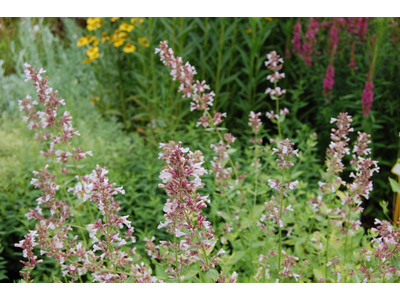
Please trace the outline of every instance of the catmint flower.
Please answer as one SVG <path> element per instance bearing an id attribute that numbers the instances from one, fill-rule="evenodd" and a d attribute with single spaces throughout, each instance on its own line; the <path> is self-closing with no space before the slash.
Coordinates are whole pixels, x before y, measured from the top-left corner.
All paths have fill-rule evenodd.
<path id="1" fill-rule="evenodd" d="M 258 131 L 259 133 L 259 128 L 262 124 L 261 119 L 258 117 L 261 116 L 261 112 L 255 113 L 252 111 L 251 111 L 249 116 L 249 120 L 248 125 L 252 127 L 253 132 L 257 133 Z"/>
<path id="2" fill-rule="evenodd" d="M 280 109 L 280 115 L 287 115 L 289 113 L 289 109 L 287 108 L 282 109 L 284 110 Z"/>
<path id="3" fill-rule="evenodd" d="M 271 112 L 267 112 L 266 115 L 268 118 L 269 119 L 279 119 L 279 115 L 274 113 L 274 111 L 269 111 Z"/>
<path id="4" fill-rule="evenodd" d="M 272 84 L 275 81 L 277 81 L 283 78 L 285 78 L 285 73 L 282 73 L 276 72 L 267 76 L 267 80 L 269 80 Z"/>
<path id="5" fill-rule="evenodd" d="M 171 266 L 165 272 L 171 274 L 172 278 L 181 278 L 183 270 L 195 260 L 200 261 L 203 271 L 214 268 L 217 263 L 217 257 L 226 252 L 221 249 L 215 257 L 207 258 L 206 250 L 215 245 L 214 232 L 210 223 L 205 216 L 202 215 L 202 209 L 206 207 L 205 201 L 209 201 L 208 197 L 202 197 L 195 191 L 202 186 L 200 177 L 208 172 L 201 166 L 204 162 L 200 151 L 192 152 L 181 147 L 181 141 L 176 145 L 173 141 L 168 144 L 164 144 L 162 157 L 168 164 L 162 171 L 160 176 L 165 184 L 158 185 L 165 190 L 169 197 L 164 208 L 166 222 L 160 224 L 159 228 L 166 228 L 166 231 L 171 233 L 179 238 L 183 238 L 179 244 L 168 242 L 168 246 L 171 248 L 172 252 L 184 254 L 186 258 L 175 256 L 179 260 L 175 260 L 175 268 Z M 187 245 L 183 249 L 178 245 Z M 189 180 L 190 177 L 195 178 L 195 180 Z M 170 175 L 165 177 L 165 172 Z M 192 248 L 189 252 L 188 247 Z"/>
<path id="6" fill-rule="evenodd" d="M 284 94 L 286 94 L 286 90 L 284 88 L 282 91 L 280 87 L 276 87 L 275 89 L 268 88 L 266 89 L 265 94 L 276 95 L 276 96 L 280 96 Z"/>
<path id="7" fill-rule="evenodd" d="M 284 78 L 284 73 L 280 74 L 277 71 L 281 70 L 283 66 L 284 60 L 275 52 L 277 51 L 272 51 L 268 54 L 267 55 L 267 61 L 265 61 L 265 66 L 270 70 L 274 71 L 275 80 L 279 80 L 281 78 Z M 279 77 L 281 77 L 280 78 L 276 78 Z"/>
<path id="8" fill-rule="evenodd" d="M 225 135 L 224 133 L 224 138 L 227 143 L 227 144 L 231 145 L 230 144 L 235 142 L 236 138 L 230 133 L 226 133 Z"/>
<path id="9" fill-rule="evenodd" d="M 151 276 L 151 269 L 143 263 L 135 264 L 135 248 L 122 251 L 128 244 L 127 239 L 134 241 L 132 223 L 127 220 L 128 216 L 121 217 L 116 213 L 120 210 L 119 203 L 114 201 L 113 195 L 126 193 L 122 187 L 114 187 L 115 183 L 110 183 L 106 175 L 108 171 L 104 168 L 97 167 L 90 175 L 84 176 L 76 175 L 78 182 L 74 187 L 67 188 L 67 192 L 71 192 L 79 199 L 94 201 L 104 217 L 86 226 L 93 244 L 88 251 L 78 239 L 78 235 L 70 238 L 73 231 L 71 224 L 71 207 L 63 200 L 56 199 L 56 194 L 59 189 L 55 176 L 50 174 L 47 164 L 44 169 L 33 172 L 34 176 L 31 181 L 35 188 L 41 189 L 41 197 L 37 198 L 38 205 L 34 210 L 30 209 L 26 217 L 37 221 L 35 233 L 30 235 L 30 249 L 27 246 L 28 237 L 15 246 L 23 248 L 23 253 L 28 259 L 23 272 L 25 280 L 29 283 L 29 274 L 35 264 L 42 261 L 30 256 L 30 250 L 33 246 L 40 246 L 40 253 L 55 259 L 60 266 L 62 276 L 71 277 L 70 283 L 76 281 L 78 277 L 90 272 L 95 281 L 108 282 L 125 282 L 131 275 L 134 282 L 158 282 L 157 278 Z M 31 129 L 42 127 L 48 130 L 36 133 L 36 139 L 43 142 L 49 142 L 50 146 L 48 152 L 41 151 L 41 154 L 48 157 L 55 156 L 55 161 L 62 164 L 72 160 L 79 161 L 93 155 L 92 151 L 84 151 L 79 148 L 70 148 L 70 139 L 75 135 L 80 135 L 78 131 L 72 127 L 72 117 L 67 110 L 61 116 L 57 111 L 59 105 L 65 105 L 65 100 L 56 97 L 57 92 L 47 85 L 48 78 L 42 78 L 43 69 L 34 70 L 29 64 L 25 64 L 26 80 L 33 80 L 38 94 L 38 101 L 34 101 L 28 96 L 19 102 L 20 109 L 29 115 L 23 121 L 31 121 L 27 126 Z M 128 229 L 123 239 L 120 235 L 120 231 L 125 225 Z M 45 111 L 36 111 L 34 107 L 42 103 Z M 56 145 L 68 147 L 68 151 L 64 149 L 55 149 Z M 68 173 L 68 169 L 62 168 L 62 174 Z M 34 237 L 38 238 L 38 243 L 34 242 Z M 100 253 L 98 257 L 94 252 Z"/>

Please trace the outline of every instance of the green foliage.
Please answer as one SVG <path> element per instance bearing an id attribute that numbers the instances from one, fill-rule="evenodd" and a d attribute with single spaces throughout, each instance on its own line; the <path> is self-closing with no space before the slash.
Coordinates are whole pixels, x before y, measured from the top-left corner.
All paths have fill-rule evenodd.
<path id="1" fill-rule="evenodd" d="M 205 156 L 206 168 L 211 169 L 212 152 L 208 145 L 218 143 L 219 139 L 213 130 L 207 131 L 195 126 L 200 113 L 189 111 L 189 101 L 177 92 L 179 84 L 172 81 L 168 71 L 153 52 L 160 40 L 169 40 L 176 54 L 196 67 L 198 79 L 207 81 L 216 94 L 215 110 L 229 113 L 224 124 L 238 139 L 229 153 L 237 168 L 247 175 L 243 187 L 249 201 L 250 213 L 244 203 L 239 203 L 236 191 L 220 191 L 212 175 L 205 177 L 204 195 L 209 194 L 212 200 L 205 212 L 216 231 L 217 249 L 222 247 L 228 252 L 219 258 L 218 268 L 228 277 L 234 271 L 239 273 L 241 282 L 267 281 L 264 275 L 260 281 L 254 278 L 258 271 L 258 256 L 278 247 L 277 237 L 267 237 L 253 225 L 263 215 L 264 204 L 274 194 L 267 184 L 268 179 L 281 177 L 270 143 L 261 145 L 256 155 L 254 145 L 249 142 L 248 115 L 250 111 L 269 111 L 275 108 L 275 101 L 265 95 L 267 71 L 264 66 L 265 54 L 272 50 L 282 54 L 289 48 L 294 19 L 290 18 L 269 21 L 264 18 L 144 18 L 144 24 L 135 28 L 135 36 L 145 36 L 151 45 L 128 54 L 114 47 L 105 47 L 101 57 L 89 64 L 81 64 L 85 57 L 84 50 L 76 46 L 78 39 L 89 32 L 77 26 L 73 19 L 61 19 L 61 29 L 51 30 L 60 20 L 39 19 L 7 19 L 7 33 L 3 32 L 0 48 L 0 142 L 0 281 L 19 281 L 22 255 L 20 249 L 13 247 L 34 225 L 24 217 L 41 193 L 29 184 L 33 171 L 44 167 L 50 161 L 38 154 L 42 147 L 22 121 L 16 100 L 35 92 L 31 86 L 23 83 L 23 63 L 28 62 L 35 67 L 44 67 L 50 77 L 50 85 L 58 89 L 74 119 L 74 125 L 82 133 L 75 141 L 82 149 L 93 150 L 94 156 L 79 167 L 83 174 L 89 173 L 97 164 L 108 167 L 110 180 L 124 186 L 126 194 L 116 196 L 124 215 L 129 215 L 138 237 L 137 252 L 147 259 L 143 239 L 155 236 L 157 241 L 171 239 L 170 235 L 156 227 L 163 218 L 163 207 L 167 196 L 156 186 L 161 182 L 158 177 L 163 163 L 158 159 L 159 143 L 171 140 L 181 141 L 192 150 L 200 149 Z M 290 115 L 282 123 L 282 136 L 291 138 L 300 152 L 287 180 L 299 180 L 299 188 L 289 194 L 286 204 L 295 209 L 286 226 L 292 231 L 283 233 L 283 250 L 301 259 L 297 269 L 302 275 L 300 282 L 315 282 L 325 277 L 324 252 L 311 238 L 326 244 L 327 220 L 314 212 L 308 201 L 317 195 L 319 181 L 325 169 L 325 149 L 329 146 L 330 120 L 344 110 L 354 116 L 355 131 L 362 130 L 371 133 L 373 158 L 380 161 L 381 173 L 373 178 L 375 190 L 365 211 L 367 226 L 373 225 L 369 220 L 389 214 L 392 192 L 399 192 L 398 183 L 387 176 L 398 154 L 399 87 L 393 79 L 399 76 L 399 65 L 391 62 L 398 59 L 398 45 L 389 42 L 392 28 L 387 22 L 381 23 L 374 21 L 380 33 L 380 51 L 375 69 L 375 96 L 371 116 L 362 118 L 361 95 L 369 65 L 370 46 L 366 42 L 356 41 L 356 72 L 347 66 L 350 54 L 345 35 L 339 41 L 344 50 L 339 52 L 335 62 L 335 84 L 332 101 L 327 104 L 322 94 L 322 81 L 328 60 L 325 32 L 320 31 L 318 48 L 321 53 L 315 60 L 312 68 L 307 68 L 300 57 L 286 58 L 284 67 L 286 95 L 279 105 L 290 108 Z M 44 263 L 38 265 L 33 274 L 34 281 L 53 282 L 64 281 L 54 260 L 45 258 Z M 369 246 L 369 235 L 363 235 L 360 230 L 351 238 L 350 267 L 360 268 L 360 248 Z M 214 270 L 201 273 L 194 263 L 185 275 L 185 282 L 215 282 L 220 275 Z M 263 117 L 264 124 L 259 137 L 265 142 L 276 137 L 278 132 L 273 123 Z M 332 244 L 332 254 L 344 259 L 344 235 L 334 230 L 340 241 Z M 155 275 L 160 279 L 168 280 L 164 264 L 148 259 Z M 73 213 L 86 225 L 91 217 L 81 209 L 82 203 L 74 201 Z M 270 259 L 271 277 L 277 277 L 276 260 Z M 251 165 L 255 158 L 261 158 L 261 167 L 258 174 Z M 64 184 L 71 184 L 74 175 L 67 175 Z M 225 224 L 235 229 L 225 235 Z M 382 198 L 383 211 L 375 209 Z M 101 99 L 93 105 L 89 104 L 94 97 Z M 328 275 L 328 281 L 336 281 L 333 275 Z M 333 202 L 340 203 L 340 197 L 334 197 Z M 39 31 L 32 30 L 34 25 L 39 25 Z M 350 137 L 353 142 L 357 136 L 351 133 Z M 351 170 L 345 169 L 346 180 Z M 229 212 L 239 217 L 235 220 Z M 358 274 L 353 280 L 359 282 Z"/>

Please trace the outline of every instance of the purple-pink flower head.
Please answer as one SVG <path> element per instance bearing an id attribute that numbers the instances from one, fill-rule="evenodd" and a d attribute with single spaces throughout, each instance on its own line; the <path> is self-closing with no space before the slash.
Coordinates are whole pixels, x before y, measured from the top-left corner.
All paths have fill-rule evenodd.
<path id="1" fill-rule="evenodd" d="M 268 54 L 267 55 L 267 61 L 265 61 L 265 65 L 268 69 L 273 71 L 276 72 L 281 70 L 283 66 L 284 60 L 275 52 L 277 51 L 272 51 Z"/>
<path id="2" fill-rule="evenodd" d="M 327 97 L 329 97 L 332 89 L 333 89 L 335 73 L 333 65 L 328 65 L 323 82 L 323 94 Z"/>
<path id="3" fill-rule="evenodd" d="M 333 49 L 336 44 L 337 46 L 338 40 L 338 29 L 334 24 L 331 26 L 330 33 L 330 41 L 329 48 L 332 49 Z"/>
<path id="4" fill-rule="evenodd" d="M 372 89 L 374 88 L 373 82 L 369 81 L 368 80 L 365 84 L 365 87 L 362 94 L 362 103 L 363 115 L 368 115 L 371 109 L 373 100 L 374 93 Z"/>
<path id="5" fill-rule="evenodd" d="M 251 110 L 249 117 L 249 121 L 248 125 L 252 127 L 253 132 L 257 133 L 258 131 L 259 133 L 259 128 L 262 124 L 261 119 L 259 117 L 261 116 L 261 112 L 255 113 L 252 111 Z"/>
<path id="6" fill-rule="evenodd" d="M 294 26 L 293 30 L 293 34 L 294 36 L 292 40 L 293 48 L 293 52 L 297 52 L 300 53 L 302 52 L 301 37 L 301 25 L 300 23 L 296 23 Z"/>

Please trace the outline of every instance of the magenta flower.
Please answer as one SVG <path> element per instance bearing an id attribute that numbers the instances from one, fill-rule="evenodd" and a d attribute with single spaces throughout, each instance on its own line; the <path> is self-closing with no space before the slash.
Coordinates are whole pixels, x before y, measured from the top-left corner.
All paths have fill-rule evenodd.
<path id="1" fill-rule="evenodd" d="M 312 17 L 308 26 L 308 30 L 304 37 L 306 37 L 305 41 L 303 45 L 303 51 L 302 55 L 305 61 L 305 62 L 308 66 L 312 66 L 312 54 L 314 50 L 313 47 L 316 45 L 317 41 L 317 34 L 319 29 L 319 25 L 318 18 L 314 18 Z"/>
<path id="2" fill-rule="evenodd" d="M 294 26 L 293 31 L 294 36 L 292 40 L 293 48 L 293 52 L 295 52 L 302 53 L 301 38 L 301 25 L 300 23 L 296 23 Z"/>
<path id="3" fill-rule="evenodd" d="M 323 81 L 323 94 L 327 97 L 329 98 L 331 94 L 332 88 L 333 90 L 335 72 L 334 69 L 333 65 L 328 65 L 326 72 L 325 77 Z"/>
<path id="4" fill-rule="evenodd" d="M 362 94 L 362 103 L 363 115 L 368 115 L 371 109 L 373 100 L 374 93 L 372 89 L 374 88 L 373 82 L 369 81 L 368 80 L 365 84 L 365 87 Z"/>

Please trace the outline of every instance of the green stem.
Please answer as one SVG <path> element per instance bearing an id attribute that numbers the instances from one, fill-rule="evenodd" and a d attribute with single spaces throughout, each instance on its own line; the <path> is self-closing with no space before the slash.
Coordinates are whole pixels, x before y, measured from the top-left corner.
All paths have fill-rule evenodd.
<path id="1" fill-rule="evenodd" d="M 327 267 L 329 252 L 330 232 L 330 221 L 329 214 L 327 214 L 327 219 L 328 223 L 327 228 L 327 241 L 325 253 L 326 253 L 325 258 L 325 278 L 327 278 L 328 272 L 328 265 Z"/>
<path id="2" fill-rule="evenodd" d="M 252 212 L 248 203 L 247 198 L 245 198 L 244 190 L 243 189 L 235 166 L 230 156 L 229 157 L 229 161 L 231 165 L 239 184 L 239 189 L 241 193 L 241 195 L 245 201 L 246 205 L 250 215 L 252 215 Z M 213 126 L 221 142 L 223 142 L 223 138 L 218 129 L 213 123 L 213 120 L 209 112 L 207 110 L 205 111 L 209 119 L 210 124 L 213 124 Z M 252 216 L 252 220 L 254 221 L 254 216 Z"/>
<path id="3" fill-rule="evenodd" d="M 278 224 L 279 228 L 279 242 L 278 261 L 278 276 L 280 271 L 281 266 L 280 263 L 281 259 L 282 243 L 282 229 L 280 225 L 279 226 L 279 222 L 282 218 L 282 214 L 284 197 L 283 196 L 284 192 L 283 188 L 284 184 L 284 178 L 285 172 L 283 169 L 282 176 L 282 186 L 280 204 L 280 208 Z"/>
<path id="4" fill-rule="evenodd" d="M 345 244 L 344 263 L 344 268 L 347 269 L 346 262 L 347 264 L 347 252 L 348 238 L 349 222 L 350 220 L 351 208 L 349 204 L 349 211 L 346 225 L 347 229 L 346 234 Z M 347 276 L 344 276 L 344 278 L 345 280 Z"/>
<path id="5" fill-rule="evenodd" d="M 279 135 L 279 140 L 282 141 L 282 137 L 281 128 L 279 120 L 277 120 L 278 131 Z M 279 117 L 279 98 L 277 95 L 275 102 L 276 100 L 276 113 Z M 276 81 L 274 81 L 274 89 L 276 89 L 277 85 Z"/>
<path id="6" fill-rule="evenodd" d="M 85 235 L 82 230 L 83 229 L 87 230 L 86 229 L 82 227 L 82 224 L 79 217 L 80 216 L 76 217 L 76 219 L 79 225 L 79 227 L 77 226 L 73 226 L 79 228 L 80 228 L 81 235 L 85 243 L 85 245 L 88 245 L 87 242 Z M 72 208 L 73 206 L 73 204 L 71 199 L 65 187 L 65 185 L 63 185 L 63 188 L 66 195 L 71 206 Z"/>
<path id="7" fill-rule="evenodd" d="M 257 196 L 258 179 L 258 175 L 260 170 L 257 169 L 258 161 L 257 162 L 259 152 L 258 147 L 258 141 L 257 143 L 258 137 L 258 132 L 256 132 L 255 135 L 255 155 L 254 159 L 255 169 L 256 174 L 255 175 L 255 190 L 253 204 L 253 216 L 255 216 L 255 212 Z"/>

